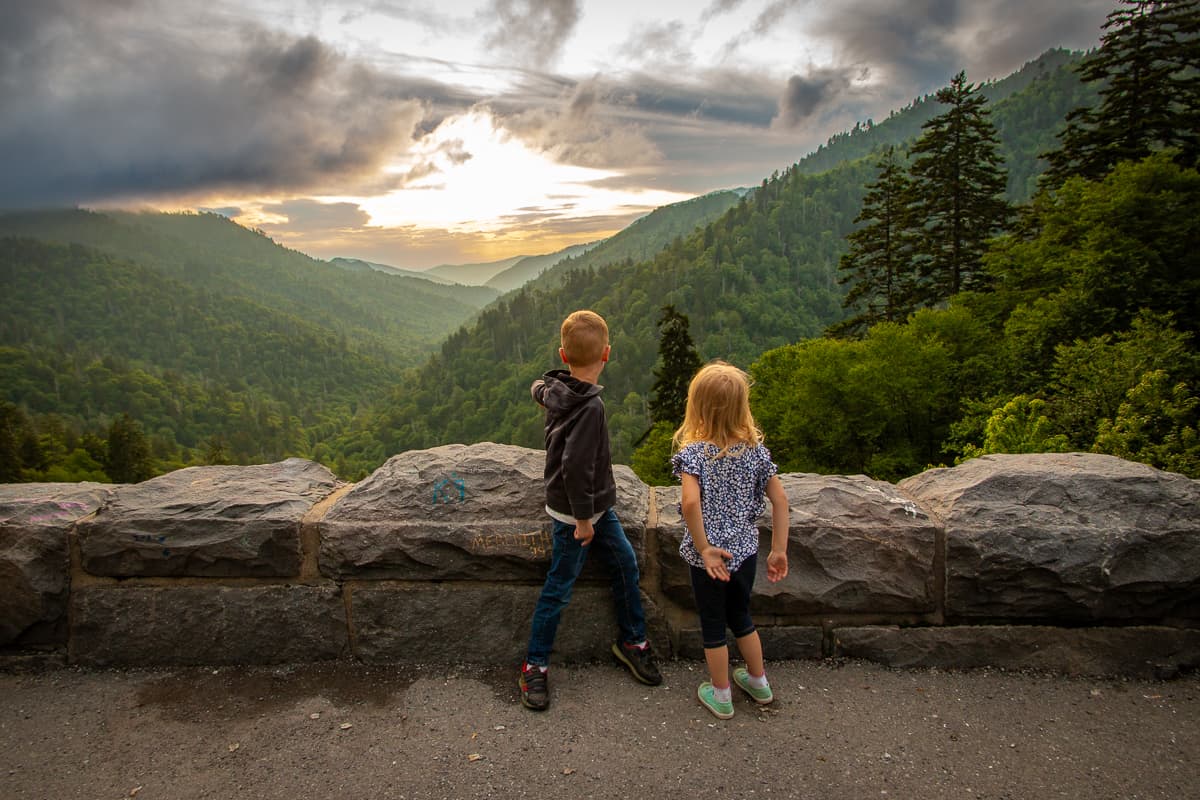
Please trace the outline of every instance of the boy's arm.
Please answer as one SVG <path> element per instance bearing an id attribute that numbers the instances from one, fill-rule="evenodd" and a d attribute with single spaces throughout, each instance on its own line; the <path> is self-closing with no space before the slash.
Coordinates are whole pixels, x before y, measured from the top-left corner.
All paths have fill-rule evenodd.
<path id="1" fill-rule="evenodd" d="M 769 480 L 766 487 L 766 494 L 772 505 L 772 540 L 767 562 L 767 576 L 769 581 L 776 582 L 786 577 L 788 571 L 787 550 L 790 515 L 787 496 L 778 475 L 773 475 Z"/>
<path id="2" fill-rule="evenodd" d="M 545 385 L 545 380 L 539 378 L 532 383 L 530 389 L 531 395 L 538 404 L 545 407 L 544 399 Z"/>
<path id="3" fill-rule="evenodd" d="M 726 581 L 730 579 L 726 561 L 732 558 L 732 554 L 726 550 L 711 545 L 706 538 L 703 520 L 699 479 L 693 475 L 684 472 L 681 476 L 682 487 L 681 511 L 694 546 L 703 560 L 707 574 L 713 579 Z"/>

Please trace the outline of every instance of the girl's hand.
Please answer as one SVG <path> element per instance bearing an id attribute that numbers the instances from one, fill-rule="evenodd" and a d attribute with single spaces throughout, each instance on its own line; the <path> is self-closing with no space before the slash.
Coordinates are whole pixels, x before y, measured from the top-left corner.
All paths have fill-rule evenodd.
<path id="1" fill-rule="evenodd" d="M 786 552 L 772 550 L 769 554 L 767 560 L 767 577 L 770 582 L 777 582 L 785 577 L 788 573 L 788 561 Z"/>
<path id="2" fill-rule="evenodd" d="M 704 563 L 707 574 L 715 580 L 730 581 L 730 576 L 726 562 L 732 558 L 732 554 L 726 550 L 710 545 L 700 553 Z"/>

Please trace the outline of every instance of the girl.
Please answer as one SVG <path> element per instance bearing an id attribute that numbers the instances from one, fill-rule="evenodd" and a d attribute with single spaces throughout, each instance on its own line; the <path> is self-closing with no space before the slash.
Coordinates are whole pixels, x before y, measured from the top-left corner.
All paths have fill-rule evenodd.
<path id="1" fill-rule="evenodd" d="M 785 492 L 749 408 L 749 378 L 742 370 L 720 361 L 703 366 L 690 383 L 684 422 L 674 436 L 673 473 L 683 481 L 681 509 L 687 534 L 680 545 L 680 554 L 691 567 L 692 584 L 699 613 L 709 679 L 696 690 L 700 702 L 721 720 L 733 717 L 726 631 L 730 627 L 747 667 L 733 670 L 732 680 L 758 704 L 769 704 L 774 698 L 766 678 L 760 639 L 748 610 L 755 577 L 759 539 L 756 520 L 764 509 L 764 493 L 772 504 L 772 540 L 767 562 L 767 578 L 774 583 L 786 577 L 789 510 Z"/>

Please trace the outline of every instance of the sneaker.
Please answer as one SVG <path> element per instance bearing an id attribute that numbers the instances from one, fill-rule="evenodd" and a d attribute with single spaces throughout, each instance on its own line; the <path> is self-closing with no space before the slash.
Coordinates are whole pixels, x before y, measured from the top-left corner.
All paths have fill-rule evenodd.
<path id="1" fill-rule="evenodd" d="M 663 678 L 657 663 L 657 658 L 652 651 L 648 642 L 642 649 L 620 643 L 614 643 L 611 648 L 615 657 L 630 670 L 634 677 L 642 683 L 649 685 L 656 686 L 662 683 Z"/>
<path id="2" fill-rule="evenodd" d="M 719 719 L 731 719 L 734 715 L 734 708 L 732 702 L 719 702 L 715 696 L 715 689 L 711 682 L 705 681 L 698 686 L 697 696 L 701 704 Z"/>
<path id="3" fill-rule="evenodd" d="M 529 669 L 522 668 L 518 685 L 521 693 L 521 702 L 525 707 L 535 711 L 542 711 L 547 709 L 549 705 L 549 699 L 547 673 L 536 666 L 529 666 Z"/>
<path id="4" fill-rule="evenodd" d="M 732 673 L 732 682 L 745 692 L 757 703 L 761 705 L 770 704 L 773 700 L 773 693 L 769 685 L 761 688 L 756 688 L 750 684 L 750 675 L 747 669 L 743 667 L 736 667 Z"/>

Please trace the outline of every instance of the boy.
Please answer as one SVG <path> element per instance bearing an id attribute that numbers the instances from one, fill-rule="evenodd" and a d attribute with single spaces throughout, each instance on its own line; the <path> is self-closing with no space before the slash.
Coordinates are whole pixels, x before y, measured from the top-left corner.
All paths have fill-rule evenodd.
<path id="1" fill-rule="evenodd" d="M 533 710 L 545 710 L 549 704 L 547 668 L 559 620 L 590 550 L 595 549 L 609 567 L 620 638 L 610 649 L 638 680 L 649 685 L 660 685 L 662 677 L 646 637 L 636 556 L 613 509 L 616 498 L 605 410 L 597 381 L 610 353 L 607 324 L 593 311 L 575 311 L 562 323 L 560 357 L 569 369 L 552 370 L 531 385 L 532 397 L 546 409 L 545 434 L 546 458 L 544 474 L 547 512 L 554 519 L 551 564 L 532 619 L 530 639 L 519 682 L 522 704 Z"/>

